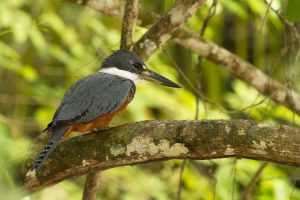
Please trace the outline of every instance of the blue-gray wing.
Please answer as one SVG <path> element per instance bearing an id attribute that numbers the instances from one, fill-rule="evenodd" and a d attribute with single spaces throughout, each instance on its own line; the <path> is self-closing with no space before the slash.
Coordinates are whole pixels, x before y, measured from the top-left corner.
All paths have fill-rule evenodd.
<path id="1" fill-rule="evenodd" d="M 103 73 L 99 72 L 81 79 L 71 86 L 65 94 L 60 106 L 57 109 L 52 122 L 49 125 L 47 129 L 51 129 L 57 126 L 62 126 L 67 124 L 78 123 L 87 123 L 104 115 L 118 110 L 125 102 L 128 96 L 132 99 L 134 95 L 135 91 L 135 86 L 133 82 L 127 79 L 121 77 Z"/>

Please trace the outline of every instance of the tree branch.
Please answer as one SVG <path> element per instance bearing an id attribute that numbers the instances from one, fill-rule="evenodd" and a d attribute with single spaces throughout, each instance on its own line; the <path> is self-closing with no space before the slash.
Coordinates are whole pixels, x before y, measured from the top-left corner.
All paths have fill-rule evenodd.
<path id="1" fill-rule="evenodd" d="M 172 36 L 173 41 L 187 48 L 189 48 L 199 55 L 215 63 L 220 63 L 219 67 L 223 67 L 235 76 L 239 78 L 255 88 L 263 94 L 267 96 L 275 102 L 286 106 L 299 115 L 300 115 L 300 95 L 295 91 L 285 86 L 267 75 L 260 70 L 243 59 L 232 53 L 220 46 L 212 42 L 207 41 L 202 38 L 199 38 L 198 33 L 193 32 L 183 28 L 179 28 Z M 106 1 L 108 0 L 88 0 L 81 4 L 86 5 L 105 14 L 116 17 L 122 17 L 124 11 L 123 7 L 124 5 L 124 1 L 118 0 Z M 141 6 L 139 13 L 139 24 L 148 28 L 158 17 L 147 10 L 144 10 Z M 145 53 L 148 58 L 153 51 L 149 51 L 149 54 Z M 77 4 L 79 1 L 72 0 L 68 0 Z M 157 45 L 156 48 L 154 50 L 159 47 Z"/>
<path id="2" fill-rule="evenodd" d="M 84 189 L 82 200 L 96 200 L 97 194 L 97 192 L 101 176 L 101 172 L 97 171 L 93 172 L 91 172 L 86 175 L 86 179 Z"/>
<path id="3" fill-rule="evenodd" d="M 133 40 L 132 40 L 134 28 L 136 24 L 136 22 L 138 15 L 138 4 L 139 0 L 127 0 L 125 7 L 125 11 L 122 24 L 122 29 L 121 42 L 120 49 L 125 49 L 132 50 Z"/>
<path id="4" fill-rule="evenodd" d="M 238 56 L 223 48 L 213 43 L 200 38 L 192 32 L 187 30 L 182 31 L 182 29 L 174 34 L 173 41 L 187 48 L 189 48 L 196 53 L 210 60 L 215 63 L 219 63 L 221 67 L 223 67 L 228 71 L 248 84 L 255 88 L 261 93 L 267 96 L 278 104 L 282 104 L 289 108 L 300 116 L 300 95 L 295 91 L 285 86 L 277 81 L 273 79 L 257 68 L 251 64 L 247 62 Z"/>
<path id="5" fill-rule="evenodd" d="M 268 164 L 268 162 L 263 162 L 259 168 L 253 176 L 250 181 L 248 185 L 246 186 L 241 199 L 244 200 L 250 200 L 254 198 L 251 196 L 254 188 L 255 188 L 256 185 L 259 180 L 260 177 L 263 171 Z"/>
<path id="6" fill-rule="evenodd" d="M 134 46 L 133 51 L 145 60 L 149 58 L 155 51 L 155 50 L 172 37 L 172 35 L 182 24 L 186 22 L 188 18 L 196 12 L 199 7 L 205 0 L 177 0 L 172 6 L 169 11 L 162 15 L 156 22 L 142 37 Z"/>
<path id="7" fill-rule="evenodd" d="M 22 174 L 23 186 L 29 191 L 34 191 L 46 186 L 57 183 L 71 177 L 80 175 L 90 172 L 102 170 L 125 165 L 136 165 L 141 163 L 172 159 L 176 158 L 181 159 L 194 159 L 199 160 L 230 157 L 247 158 L 270 161 L 287 165 L 300 166 L 300 128 L 284 126 L 278 126 L 246 120 L 212 120 L 210 121 L 146 121 L 135 123 L 127 124 L 76 137 L 63 142 L 58 146 L 47 160 L 42 168 L 36 174 L 24 168 L 20 170 Z"/>

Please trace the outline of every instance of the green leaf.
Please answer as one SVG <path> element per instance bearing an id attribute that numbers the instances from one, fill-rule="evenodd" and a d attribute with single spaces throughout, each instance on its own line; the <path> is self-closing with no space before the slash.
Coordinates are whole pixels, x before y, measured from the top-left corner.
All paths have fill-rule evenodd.
<path id="1" fill-rule="evenodd" d="M 291 21 L 293 22 L 297 22 L 300 21 L 300 11 L 299 13 L 300 7 L 300 1 L 298 0 L 289 0 L 288 3 L 286 13 L 286 18 Z"/>

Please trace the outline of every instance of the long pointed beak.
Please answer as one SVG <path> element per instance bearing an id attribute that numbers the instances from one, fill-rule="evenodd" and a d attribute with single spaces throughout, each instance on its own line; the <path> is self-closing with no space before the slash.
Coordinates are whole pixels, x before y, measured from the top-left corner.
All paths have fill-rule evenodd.
<path id="1" fill-rule="evenodd" d="M 156 83 L 162 85 L 170 87 L 179 88 L 181 88 L 181 86 L 166 78 L 148 69 L 147 70 L 142 72 L 140 75 L 141 78 L 148 81 Z"/>

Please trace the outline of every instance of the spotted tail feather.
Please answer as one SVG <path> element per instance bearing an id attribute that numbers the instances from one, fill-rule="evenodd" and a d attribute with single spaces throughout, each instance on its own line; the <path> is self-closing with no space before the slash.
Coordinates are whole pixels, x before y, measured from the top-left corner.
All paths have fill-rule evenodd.
<path id="1" fill-rule="evenodd" d="M 67 130 L 70 127 L 66 126 L 64 127 L 62 127 L 53 131 L 53 136 L 52 136 L 47 144 L 41 152 L 38 158 L 35 162 L 33 166 L 32 165 L 32 170 L 36 170 L 35 171 L 39 170 L 43 163 L 45 161 L 55 148 L 60 140 L 61 140 L 64 134 Z"/>

